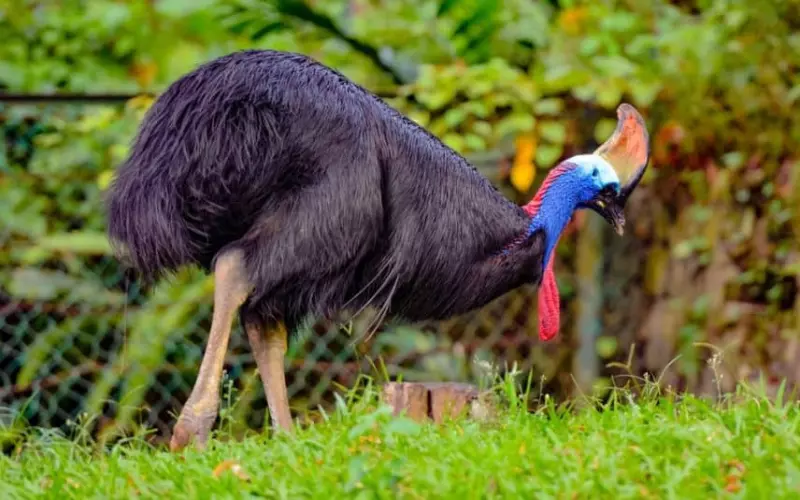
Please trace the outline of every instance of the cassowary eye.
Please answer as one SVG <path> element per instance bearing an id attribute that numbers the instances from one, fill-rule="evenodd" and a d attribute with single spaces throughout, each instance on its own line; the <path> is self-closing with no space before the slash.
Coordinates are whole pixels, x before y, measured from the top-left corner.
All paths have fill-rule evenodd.
<path id="1" fill-rule="evenodd" d="M 596 167 L 595 167 L 592 172 L 592 176 L 595 177 L 597 177 L 599 174 L 599 169 Z"/>

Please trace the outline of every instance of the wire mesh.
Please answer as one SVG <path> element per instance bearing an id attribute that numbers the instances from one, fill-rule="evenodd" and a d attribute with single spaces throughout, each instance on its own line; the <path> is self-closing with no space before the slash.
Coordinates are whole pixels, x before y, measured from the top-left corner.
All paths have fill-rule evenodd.
<path id="1" fill-rule="evenodd" d="M 0 354 L 0 404 L 35 426 L 61 427 L 93 405 L 99 387 L 108 386 L 101 409 L 101 422 L 107 426 L 131 411 L 136 414 L 135 422 L 167 433 L 190 390 L 201 358 L 209 322 L 210 297 L 172 334 L 158 341 L 163 353 L 155 363 L 144 356 L 154 345 L 134 345 L 126 329 L 132 305 L 113 312 L 120 318 L 107 320 L 67 295 L 58 301 L 32 302 L 4 295 L 0 313 L 1 349 Z M 519 290 L 474 313 L 447 322 L 424 325 L 387 324 L 368 337 L 361 326 L 368 321 L 318 321 L 296 333 L 286 359 L 287 386 L 292 406 L 299 413 L 330 404 L 335 390 L 354 386 L 360 374 L 409 380 L 477 380 L 476 358 L 497 366 L 517 361 L 522 369 L 530 367 L 529 350 L 533 345 L 535 320 L 530 293 Z M 266 406 L 245 334 L 235 327 L 225 365 L 226 377 L 237 391 L 238 415 L 251 426 L 262 426 Z M 144 364 L 147 369 L 144 377 L 135 375 Z M 123 412 L 126 404 L 137 407 Z M 32 374 L 30 364 L 38 365 Z"/>
<path id="2" fill-rule="evenodd" d="M 17 105 L 0 108 L 0 123 L 5 131 L 1 196 L 7 202 L 0 239 L 3 251 L 0 279 L 0 404 L 6 419 L 17 417 L 37 426 L 62 427 L 85 412 L 97 417 L 98 430 L 126 428 L 137 425 L 154 428 L 166 436 L 194 382 L 210 324 L 213 286 L 210 278 L 190 269 L 147 290 L 112 257 L 104 233 L 102 190 L 126 149 L 142 110 L 130 105 L 97 107 L 67 106 L 46 107 Z M 298 414 L 332 403 L 334 391 L 352 386 L 362 373 L 381 379 L 475 381 L 482 366 L 517 362 L 522 370 L 531 366 L 536 327 L 533 290 L 523 289 L 499 299 L 480 310 L 445 322 L 420 325 L 386 323 L 373 334 L 365 335 L 370 312 L 351 319 L 346 317 L 312 323 L 294 334 L 286 359 L 287 384 L 293 410 Z M 238 422 L 250 427 L 263 426 L 266 404 L 245 335 L 236 324 L 225 363 L 227 387 L 236 391 L 232 409 Z"/>

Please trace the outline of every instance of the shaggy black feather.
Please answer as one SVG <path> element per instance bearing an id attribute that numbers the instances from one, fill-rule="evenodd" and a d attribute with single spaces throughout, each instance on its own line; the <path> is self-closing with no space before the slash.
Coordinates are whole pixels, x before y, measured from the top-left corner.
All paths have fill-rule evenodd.
<path id="1" fill-rule="evenodd" d="M 374 306 L 386 314 L 411 320 L 440 319 L 474 309 L 523 284 L 541 282 L 543 241 L 541 231 L 522 239 L 531 220 L 521 208 L 506 199 L 466 161 L 432 135 L 344 76 L 302 55 L 272 51 L 246 51 L 228 55 L 201 66 L 172 84 L 148 111 L 127 161 L 120 167 L 107 198 L 109 236 L 124 257 L 150 281 L 188 264 L 210 269 L 221 249 L 242 248 L 254 291 L 246 305 L 247 313 L 266 319 L 283 319 L 291 329 L 308 316 L 329 316 L 339 311 Z"/>

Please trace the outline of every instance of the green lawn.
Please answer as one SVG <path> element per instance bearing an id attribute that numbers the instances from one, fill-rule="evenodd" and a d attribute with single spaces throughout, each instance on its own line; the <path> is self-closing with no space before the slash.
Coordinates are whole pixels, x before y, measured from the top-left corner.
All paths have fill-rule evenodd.
<path id="1" fill-rule="evenodd" d="M 800 407 L 796 404 L 779 404 L 759 397 L 738 395 L 736 402 L 718 406 L 689 396 L 638 401 L 625 396 L 626 402 L 597 409 L 558 411 L 551 404 L 533 415 L 511 409 L 491 423 L 460 421 L 441 426 L 419 425 L 403 418 L 392 418 L 384 409 L 366 410 L 362 404 L 331 414 L 326 421 L 298 431 L 294 437 L 258 435 L 239 441 L 213 441 L 205 452 L 189 451 L 180 456 L 148 447 L 142 440 L 133 440 L 100 451 L 40 432 L 36 438 L 30 434 L 16 450 L 0 459 L 0 498 L 154 498 L 397 498 L 660 498 L 800 498 Z"/>

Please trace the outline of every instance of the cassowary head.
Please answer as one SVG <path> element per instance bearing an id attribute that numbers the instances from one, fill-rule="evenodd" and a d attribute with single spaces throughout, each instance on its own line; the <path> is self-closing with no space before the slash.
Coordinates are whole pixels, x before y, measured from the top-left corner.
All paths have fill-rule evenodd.
<path id="1" fill-rule="evenodd" d="M 539 297 L 540 338 L 547 340 L 556 335 L 559 325 L 559 298 L 554 276 L 552 254 L 562 231 L 576 209 L 589 209 L 599 214 L 622 236 L 625 222 L 624 208 L 629 197 L 644 175 L 649 158 L 649 138 L 644 121 L 636 109 L 626 103 L 617 108 L 618 123 L 613 135 L 593 153 L 574 156 L 565 160 L 551 171 L 534 198 L 525 208 L 531 219 L 529 234 L 537 230 L 544 230 L 545 240 L 544 270 Z M 623 186 L 620 181 L 620 174 L 627 174 L 628 180 Z"/>
<path id="2" fill-rule="evenodd" d="M 625 222 L 622 208 L 618 202 L 618 198 L 621 192 L 618 174 L 607 160 L 597 154 L 585 154 L 571 157 L 560 165 L 563 171 L 559 175 L 562 182 L 568 178 L 574 183 L 573 191 L 576 197 L 576 208 L 593 210 L 602 216 L 614 227 L 618 234 L 622 234 Z"/>
<path id="3" fill-rule="evenodd" d="M 578 208 L 588 208 L 598 213 L 608 222 L 613 225 L 618 234 L 622 236 L 625 222 L 623 209 L 629 197 L 644 175 L 649 158 L 649 136 L 643 119 L 636 109 L 627 104 L 622 104 L 617 109 L 618 123 L 613 135 L 590 156 L 590 163 L 597 162 L 602 163 L 605 169 L 613 173 L 628 174 L 628 179 L 625 185 L 620 188 L 619 181 L 607 183 L 589 200 L 581 204 Z"/>

